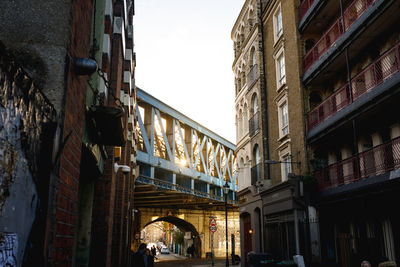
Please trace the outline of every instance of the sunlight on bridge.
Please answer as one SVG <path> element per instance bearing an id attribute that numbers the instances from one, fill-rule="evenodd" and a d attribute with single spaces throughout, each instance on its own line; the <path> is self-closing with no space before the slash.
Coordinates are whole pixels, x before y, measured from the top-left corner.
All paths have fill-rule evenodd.
<path id="1" fill-rule="evenodd" d="M 235 146 L 228 141 L 155 98 L 138 88 L 137 92 L 138 136 L 137 161 L 139 166 L 139 176 L 136 180 L 137 183 L 150 185 L 167 190 L 183 192 L 183 193 L 220 202 L 224 201 L 222 188 L 226 182 L 229 186 L 228 202 L 236 203 L 234 193 L 237 189 L 237 173 L 235 168 L 236 164 L 234 154 Z"/>

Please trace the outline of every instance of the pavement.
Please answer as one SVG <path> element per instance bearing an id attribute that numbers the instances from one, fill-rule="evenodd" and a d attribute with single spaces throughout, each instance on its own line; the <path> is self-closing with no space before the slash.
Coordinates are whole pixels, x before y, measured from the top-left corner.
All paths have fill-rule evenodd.
<path id="1" fill-rule="evenodd" d="M 191 267 L 189 266 L 198 267 L 225 267 L 226 263 L 225 258 L 219 258 L 215 259 L 215 262 L 213 266 L 211 262 L 211 261 L 212 260 L 203 258 L 199 259 L 195 258 L 196 259 L 191 259 L 184 256 L 172 253 L 169 255 L 176 259 L 167 258 L 163 258 L 158 255 L 157 256 L 159 259 L 155 261 L 154 266 L 157 267 Z M 229 266 L 240 267 L 240 263 L 233 265 L 232 265 L 230 260 L 229 265 Z"/>

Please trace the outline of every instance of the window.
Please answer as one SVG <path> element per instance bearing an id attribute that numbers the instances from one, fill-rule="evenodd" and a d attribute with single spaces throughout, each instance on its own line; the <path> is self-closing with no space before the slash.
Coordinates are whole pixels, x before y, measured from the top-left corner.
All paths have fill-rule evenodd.
<path id="1" fill-rule="evenodd" d="M 280 117 L 281 115 L 280 121 L 281 137 L 282 137 L 288 134 L 289 132 L 288 112 L 288 107 L 287 102 L 284 102 L 280 107 Z"/>
<path id="2" fill-rule="evenodd" d="M 285 60 L 283 52 L 278 58 L 277 61 L 277 65 L 278 87 L 283 86 L 281 85 L 285 84 L 286 80 L 285 65 Z"/>
<path id="3" fill-rule="evenodd" d="M 285 182 L 288 178 L 288 174 L 292 172 L 291 165 L 291 159 L 290 155 L 286 155 L 283 159 L 283 173 L 282 177 Z"/>
<path id="4" fill-rule="evenodd" d="M 277 41 L 282 34 L 283 33 L 282 16 L 281 7 L 279 6 L 274 15 L 274 20 L 273 18 L 274 24 L 274 38 L 275 42 Z"/>

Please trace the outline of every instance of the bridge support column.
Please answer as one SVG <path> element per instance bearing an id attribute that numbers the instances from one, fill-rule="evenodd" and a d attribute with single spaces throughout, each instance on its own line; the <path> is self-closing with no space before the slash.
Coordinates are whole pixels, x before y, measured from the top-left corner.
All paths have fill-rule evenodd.
<path id="1" fill-rule="evenodd" d="M 185 134 L 185 142 L 189 158 L 187 158 L 188 167 L 190 167 L 192 165 L 193 159 L 193 152 L 192 135 L 193 135 L 192 130 L 191 128 L 185 125 L 183 128 L 184 128 Z"/>
<path id="2" fill-rule="evenodd" d="M 172 176 L 172 181 L 174 189 L 176 189 L 176 175 L 174 172 Z"/>
<path id="3" fill-rule="evenodd" d="M 150 177 L 153 178 L 154 178 L 155 169 L 152 165 L 150 168 Z"/>
<path id="4" fill-rule="evenodd" d="M 171 150 L 172 158 L 168 160 L 172 161 L 170 162 L 175 162 L 175 130 L 174 132 L 175 126 L 174 128 L 175 123 L 173 118 L 169 117 L 167 117 L 166 120 L 166 133 Z"/>
<path id="5" fill-rule="evenodd" d="M 211 184 L 207 183 L 207 189 L 206 187 L 207 193 L 208 194 L 210 194 L 210 185 Z"/>

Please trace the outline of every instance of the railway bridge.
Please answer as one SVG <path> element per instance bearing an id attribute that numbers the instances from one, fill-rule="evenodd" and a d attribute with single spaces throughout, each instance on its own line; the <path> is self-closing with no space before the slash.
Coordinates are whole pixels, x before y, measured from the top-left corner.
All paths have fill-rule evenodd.
<path id="1" fill-rule="evenodd" d="M 163 221 L 175 226 L 185 234 L 184 249 L 191 244 L 195 245 L 197 256 L 204 256 L 210 251 L 213 244 L 215 256 L 224 256 L 226 235 L 225 228 L 225 208 L 228 216 L 228 238 L 230 249 L 235 246 L 238 255 L 239 243 L 239 219 L 238 208 L 235 196 L 237 188 L 237 176 L 235 159 L 234 155 L 235 145 L 142 90 L 138 88 L 136 110 L 138 117 L 137 131 L 138 135 L 138 143 L 136 159 L 138 171 L 138 175 L 135 180 L 133 220 L 134 224 L 133 231 L 136 245 L 144 238 L 143 229 L 154 222 Z M 217 220 L 217 229 L 212 238 L 209 228 L 209 221 L 212 216 Z"/>

